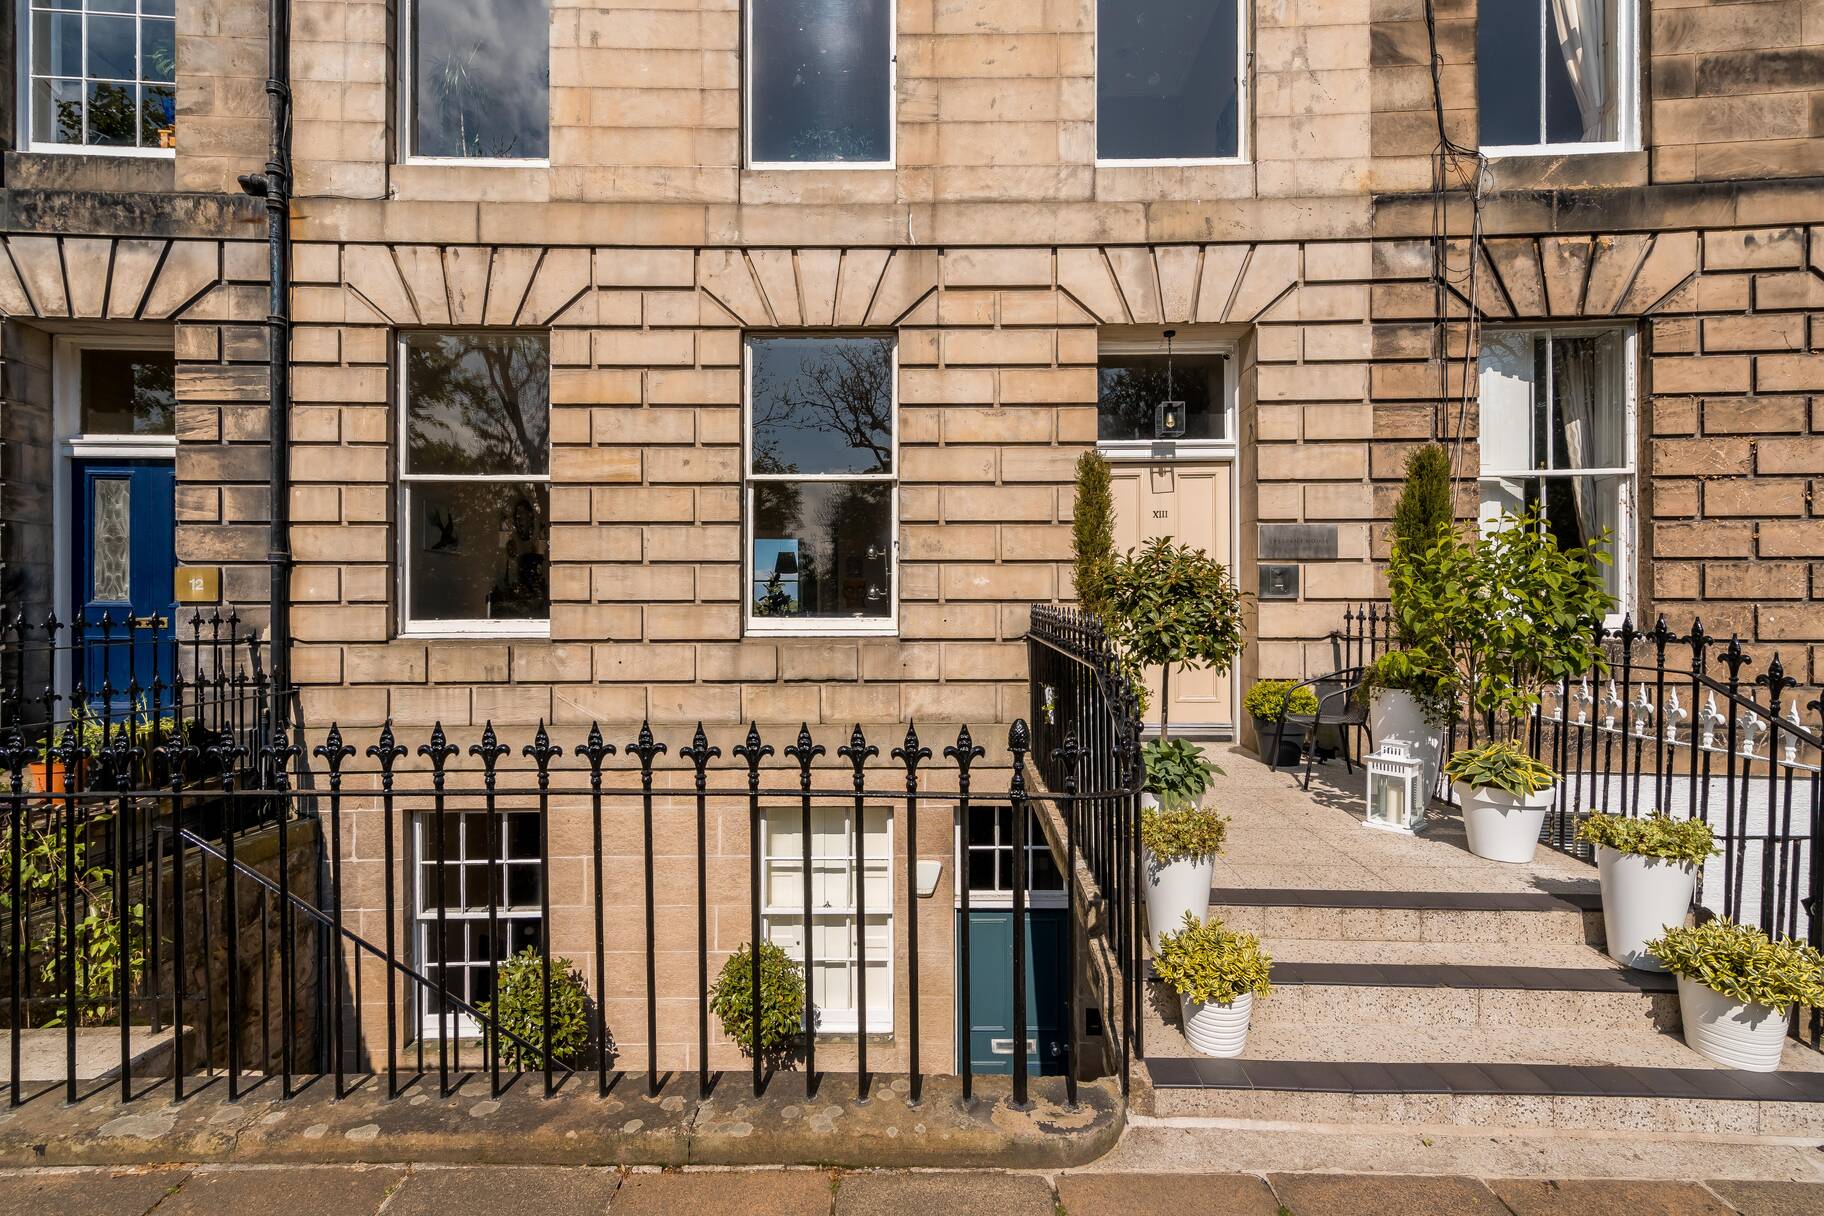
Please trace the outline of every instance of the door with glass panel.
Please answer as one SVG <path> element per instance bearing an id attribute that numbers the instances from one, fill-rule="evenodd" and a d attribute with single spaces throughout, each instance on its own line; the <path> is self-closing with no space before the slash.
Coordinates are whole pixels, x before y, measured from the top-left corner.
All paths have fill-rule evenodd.
<path id="1" fill-rule="evenodd" d="M 1011 1074 L 1015 1052 L 1013 975 L 1010 964 L 1015 919 L 1011 904 L 1014 856 L 1012 809 L 1006 805 L 973 805 L 960 847 L 970 886 L 970 907 L 958 910 L 958 933 L 968 935 L 968 969 L 958 979 L 969 991 L 967 1022 L 959 1021 L 959 1047 L 977 1074 Z M 1027 908 L 1024 925 L 1026 1009 L 1025 1046 L 1032 1075 L 1059 1075 L 1069 1064 L 1065 950 L 1068 937 L 1062 875 L 1035 815 L 1029 815 L 1027 830 Z"/>
<path id="2" fill-rule="evenodd" d="M 1225 344 L 1191 339 L 1176 331 L 1162 331 L 1157 339 L 1103 341 L 1099 366 L 1098 447 L 1111 463 L 1117 551 L 1133 548 L 1162 536 L 1200 549 L 1233 569 L 1233 391 L 1230 348 Z M 1199 671 L 1171 672 L 1169 717 L 1173 730 L 1217 736 L 1234 730 L 1233 687 L 1230 675 Z M 1155 727 L 1160 721 L 1160 672 L 1151 671 L 1147 722 Z"/>

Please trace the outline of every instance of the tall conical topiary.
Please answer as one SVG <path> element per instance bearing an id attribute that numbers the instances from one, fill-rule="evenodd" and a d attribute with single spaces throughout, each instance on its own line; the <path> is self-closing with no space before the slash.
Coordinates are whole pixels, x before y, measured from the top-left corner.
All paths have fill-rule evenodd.
<path id="1" fill-rule="evenodd" d="M 1395 546 L 1410 552 L 1421 551 L 1435 540 L 1440 528 L 1450 525 L 1454 519 L 1451 460 L 1448 450 L 1440 444 L 1432 443 L 1411 450 L 1405 461 L 1405 483 L 1395 506 L 1392 524 L 1392 539 Z"/>
<path id="2" fill-rule="evenodd" d="M 1076 492 L 1073 520 L 1074 579 L 1079 602 L 1084 609 L 1100 619 L 1106 617 L 1108 571 L 1114 556 L 1114 514 L 1110 464 L 1098 453 L 1092 450 L 1081 454 L 1076 466 Z"/>

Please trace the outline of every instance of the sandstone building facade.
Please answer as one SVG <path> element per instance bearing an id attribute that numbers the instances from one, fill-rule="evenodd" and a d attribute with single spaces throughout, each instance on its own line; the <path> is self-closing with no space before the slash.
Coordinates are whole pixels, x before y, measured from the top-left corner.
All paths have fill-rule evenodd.
<path id="1" fill-rule="evenodd" d="M 1072 464 L 1098 443 L 1116 460 L 1124 542 L 1167 531 L 1224 555 L 1252 599 L 1249 649 L 1232 681 L 1183 681 L 1172 719 L 1226 736 L 1248 679 L 1322 670 L 1343 605 L 1381 595 L 1384 528 L 1407 449 L 1434 438 L 1453 445 L 1466 515 L 1543 501 L 1562 535 L 1614 537 L 1616 614 L 1736 634 L 1813 686 L 1824 674 L 1824 5 L 1810 0 L 1333 0 L 510 0 L 292 0 L 288 667 L 305 723 L 533 727 L 1006 722 L 1027 711 L 1022 638 L 1030 604 L 1068 601 Z M 7 615 L 166 605 L 157 561 L 211 573 L 252 628 L 266 620 L 270 520 L 265 210 L 235 185 L 267 160 L 266 5 L 215 0 L 30 0 L 9 16 L 9 145 L 0 190 L 0 580 Z M 1184 400 L 1185 433 L 1160 435 L 1151 406 Z M 135 547 L 169 510 L 168 549 Z"/>

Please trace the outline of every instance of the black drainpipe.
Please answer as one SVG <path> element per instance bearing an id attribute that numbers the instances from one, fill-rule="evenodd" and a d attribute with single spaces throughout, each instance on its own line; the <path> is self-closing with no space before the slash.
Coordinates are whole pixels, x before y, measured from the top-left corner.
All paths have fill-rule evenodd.
<path id="1" fill-rule="evenodd" d="M 270 110 L 270 154 L 263 173 L 242 175 L 238 180 L 246 193 L 266 200 L 269 253 L 269 442 L 270 540 L 269 545 L 270 599 L 269 652 L 275 691 L 283 697 L 289 654 L 289 576 L 292 564 L 288 529 L 290 290 L 289 260 L 291 93 L 289 82 L 289 0 L 269 0 L 269 71 L 266 87 Z"/>

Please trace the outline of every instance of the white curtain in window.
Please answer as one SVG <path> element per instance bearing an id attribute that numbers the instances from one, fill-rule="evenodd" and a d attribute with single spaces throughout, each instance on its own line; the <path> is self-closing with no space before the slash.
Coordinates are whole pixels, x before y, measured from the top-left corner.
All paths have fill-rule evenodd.
<path id="1" fill-rule="evenodd" d="M 1604 135 L 1606 109 L 1609 103 L 1605 63 L 1607 29 L 1606 14 L 1607 0 L 1550 0 L 1560 52 L 1582 115 L 1585 140 L 1599 139 Z"/>

